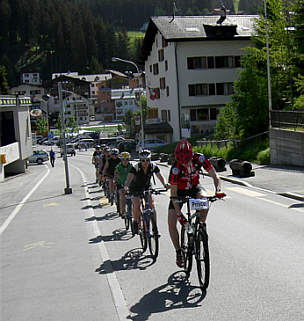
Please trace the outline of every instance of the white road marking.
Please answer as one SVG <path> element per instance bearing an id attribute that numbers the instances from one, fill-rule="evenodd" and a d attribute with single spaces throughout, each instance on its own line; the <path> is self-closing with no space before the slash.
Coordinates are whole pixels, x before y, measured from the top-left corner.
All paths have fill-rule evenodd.
<path id="1" fill-rule="evenodd" d="M 228 187 L 225 189 L 235 192 L 248 196 L 253 197 L 262 197 L 266 195 L 264 194 L 263 194 L 253 191 L 243 188 L 239 187 Z"/>
<path id="2" fill-rule="evenodd" d="M 304 211 L 298 208 L 290 208 L 290 205 L 285 204 L 281 203 L 269 199 L 263 198 L 267 195 L 252 191 L 245 188 L 237 187 L 228 187 L 227 190 L 229 190 L 245 195 L 250 197 L 254 197 L 261 200 L 278 206 L 289 209 L 295 210 L 299 212 L 303 213 Z"/>
<path id="3" fill-rule="evenodd" d="M 109 286 L 111 290 L 114 302 L 118 315 L 120 321 L 125 321 L 130 320 L 130 312 L 122 292 L 121 287 L 117 278 L 116 274 L 110 261 L 110 258 L 107 249 L 103 240 L 102 239 L 98 246 L 101 258 L 106 269 L 110 272 L 106 274 Z M 93 231 L 96 237 L 103 235 L 100 230 L 96 220 L 94 220 L 90 223 L 92 223 Z M 86 185 L 87 180 L 83 172 L 77 167 L 72 165 L 80 174 L 82 178 L 84 186 Z M 91 206 L 91 201 L 89 195 L 88 188 L 84 187 L 85 191 L 85 198 L 87 198 L 87 205 Z M 94 211 L 92 207 L 89 207 L 87 210 L 90 217 L 94 217 Z"/>
<path id="4" fill-rule="evenodd" d="M 47 167 L 47 171 L 44 175 L 37 183 L 32 189 L 22 200 L 16 207 L 14 210 L 8 217 L 5 221 L 0 228 L 0 235 L 2 235 L 2 234 L 13 220 L 22 208 L 26 202 L 36 190 L 49 174 L 50 173 L 50 169 L 45 165 L 46 169 Z"/>

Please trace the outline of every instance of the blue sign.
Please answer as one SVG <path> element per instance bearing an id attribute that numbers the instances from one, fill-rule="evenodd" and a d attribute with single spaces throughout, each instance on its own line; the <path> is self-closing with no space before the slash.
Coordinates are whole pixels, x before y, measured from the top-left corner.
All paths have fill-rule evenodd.
<path id="1" fill-rule="evenodd" d="M 54 136 L 53 132 L 48 132 L 48 139 L 52 139 Z"/>

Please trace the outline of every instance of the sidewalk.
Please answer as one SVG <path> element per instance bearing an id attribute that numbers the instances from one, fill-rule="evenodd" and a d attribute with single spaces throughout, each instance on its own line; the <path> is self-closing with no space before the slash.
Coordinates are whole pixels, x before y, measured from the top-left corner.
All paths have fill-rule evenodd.
<path id="1" fill-rule="evenodd" d="M 226 171 L 218 172 L 218 174 L 223 181 L 228 181 L 235 184 L 251 187 L 255 187 L 265 189 L 273 192 L 280 195 L 302 201 L 304 201 L 304 168 L 286 166 L 264 165 L 252 164 L 253 170 L 255 176 L 242 178 L 233 176 L 229 164 L 226 164 Z M 157 162 L 158 165 L 169 167 L 168 163 L 163 163 Z"/>

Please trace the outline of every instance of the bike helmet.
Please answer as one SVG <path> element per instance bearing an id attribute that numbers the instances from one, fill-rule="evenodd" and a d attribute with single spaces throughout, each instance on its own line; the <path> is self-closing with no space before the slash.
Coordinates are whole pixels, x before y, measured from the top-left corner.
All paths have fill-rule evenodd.
<path id="1" fill-rule="evenodd" d="M 130 153 L 128 152 L 122 152 L 120 155 L 121 160 L 130 160 Z"/>
<path id="2" fill-rule="evenodd" d="M 102 144 L 101 143 L 100 148 L 105 148 L 106 146 L 106 144 Z"/>
<path id="3" fill-rule="evenodd" d="M 100 149 L 100 145 L 96 145 L 95 147 L 96 151 L 98 149 Z"/>
<path id="4" fill-rule="evenodd" d="M 110 148 L 107 146 L 105 146 L 103 150 L 105 152 L 110 152 Z"/>
<path id="5" fill-rule="evenodd" d="M 183 139 L 177 144 L 175 151 L 175 157 L 176 161 L 182 164 L 187 164 L 192 158 L 192 150 L 191 145 L 187 140 Z"/>
<path id="6" fill-rule="evenodd" d="M 151 158 L 151 154 L 150 150 L 145 149 L 143 150 L 139 153 L 139 158 L 142 159 L 149 159 Z"/>
<path id="7" fill-rule="evenodd" d="M 111 155 L 118 155 L 119 154 L 119 150 L 117 148 L 113 148 L 111 151 Z"/>

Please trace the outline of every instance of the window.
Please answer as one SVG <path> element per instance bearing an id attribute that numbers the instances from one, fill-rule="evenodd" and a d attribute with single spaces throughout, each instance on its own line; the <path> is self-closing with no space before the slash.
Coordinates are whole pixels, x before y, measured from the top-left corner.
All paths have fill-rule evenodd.
<path id="1" fill-rule="evenodd" d="M 163 48 L 168 46 L 168 42 L 166 41 L 164 37 L 162 37 L 162 46 Z"/>
<path id="2" fill-rule="evenodd" d="M 171 121 L 171 113 L 169 109 L 168 112 L 168 121 Z"/>
<path id="3" fill-rule="evenodd" d="M 156 63 L 157 64 L 153 64 L 153 74 L 156 75 L 159 73 L 158 64 Z"/>
<path id="4" fill-rule="evenodd" d="M 240 67 L 240 56 L 222 56 L 220 57 L 215 57 L 215 64 L 216 68 L 236 68 Z"/>
<path id="5" fill-rule="evenodd" d="M 151 74 L 152 72 L 152 65 L 150 65 L 149 67 Z"/>
<path id="6" fill-rule="evenodd" d="M 209 120 L 209 109 L 207 108 L 203 108 L 205 109 L 197 109 L 197 120 L 203 121 L 208 120 Z"/>
<path id="7" fill-rule="evenodd" d="M 160 49 L 159 51 L 158 49 L 158 59 L 160 62 L 164 60 L 164 49 Z"/>
<path id="8" fill-rule="evenodd" d="M 192 84 L 194 85 L 189 85 L 189 96 L 207 96 L 208 94 L 208 84 Z"/>
<path id="9" fill-rule="evenodd" d="M 166 84 L 165 77 L 161 77 L 163 78 L 160 78 L 160 89 L 165 89 L 166 88 Z"/>
<path id="10" fill-rule="evenodd" d="M 167 113 L 167 111 L 166 110 L 162 110 L 161 113 L 161 120 L 164 122 L 168 120 Z"/>
<path id="11" fill-rule="evenodd" d="M 216 120 L 217 118 L 217 109 L 215 108 L 210 108 L 210 120 Z"/>
<path id="12" fill-rule="evenodd" d="M 190 120 L 192 121 L 196 121 L 197 120 L 196 115 L 196 109 L 192 109 L 191 111 L 190 109 Z"/>
<path id="13" fill-rule="evenodd" d="M 212 96 L 216 94 L 215 91 L 215 84 L 209 84 L 208 86 L 209 92 L 209 96 Z"/>
<path id="14" fill-rule="evenodd" d="M 165 71 L 168 71 L 168 61 L 166 59 L 165 64 Z"/>
<path id="15" fill-rule="evenodd" d="M 217 95 L 224 95 L 224 84 L 222 83 L 217 83 L 216 86 L 216 91 Z"/>
<path id="16" fill-rule="evenodd" d="M 169 86 L 167 86 L 166 89 L 166 95 L 169 96 Z"/>
<path id="17" fill-rule="evenodd" d="M 224 95 L 232 95 L 233 93 L 233 83 L 225 83 L 224 86 Z"/>

